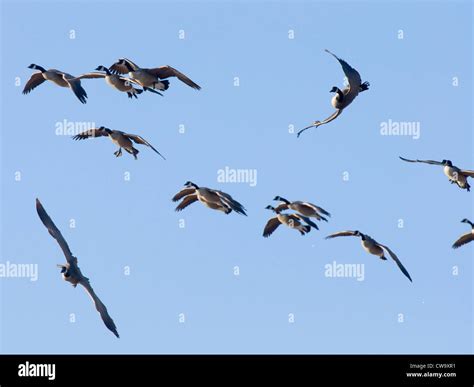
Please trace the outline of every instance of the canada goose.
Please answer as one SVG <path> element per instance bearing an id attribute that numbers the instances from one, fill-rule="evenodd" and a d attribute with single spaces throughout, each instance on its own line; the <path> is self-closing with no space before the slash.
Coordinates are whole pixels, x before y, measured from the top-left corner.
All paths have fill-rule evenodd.
<path id="1" fill-rule="evenodd" d="M 460 238 L 453 243 L 452 248 L 456 249 L 457 248 L 474 240 L 474 223 L 473 223 L 467 219 L 464 219 L 460 222 L 464 223 L 468 223 L 471 227 L 471 231 L 462 235 Z"/>
<path id="2" fill-rule="evenodd" d="M 317 121 L 305 128 L 304 128 L 297 133 L 297 138 L 305 131 L 315 126 L 315 128 L 328 123 L 332 121 L 338 117 L 346 107 L 350 105 L 359 93 L 369 89 L 370 83 L 366 81 L 362 83 L 360 74 L 345 61 L 339 58 L 327 49 L 325 51 L 337 59 L 340 64 L 347 79 L 349 85 L 342 90 L 334 85 L 330 91 L 331 93 L 335 93 L 331 101 L 332 106 L 337 110 L 329 117 L 322 121 Z"/>
<path id="3" fill-rule="evenodd" d="M 435 161 L 431 160 L 412 160 L 404 158 L 399 156 L 400 159 L 407 162 L 416 163 L 425 163 L 433 165 L 439 165 L 444 166 L 443 171 L 448 178 L 452 184 L 457 184 L 458 188 L 465 189 L 469 192 L 470 190 L 470 186 L 466 179 L 469 177 L 474 177 L 474 170 L 463 170 L 453 165 L 450 160 Z"/>
<path id="4" fill-rule="evenodd" d="M 81 103 L 86 104 L 87 92 L 82 88 L 80 80 L 76 79 L 71 75 L 55 69 L 51 69 L 47 70 L 44 68 L 35 64 L 31 64 L 28 68 L 32 69 L 39 70 L 39 72 L 33 74 L 26 84 L 23 90 L 23 94 L 28 94 L 34 89 L 45 81 L 47 80 L 51 81 L 55 84 L 62 87 L 67 87 L 71 89 L 74 93 Z"/>
<path id="5" fill-rule="evenodd" d="M 113 320 L 108 313 L 106 306 L 101 301 L 94 291 L 90 283 L 88 278 L 83 275 L 79 267 L 77 258 L 73 256 L 66 241 L 59 230 L 56 226 L 43 207 L 40 201 L 36 198 L 36 209 L 39 217 L 44 225 L 48 230 L 50 235 L 56 240 L 65 255 L 66 261 L 66 265 L 56 265 L 61 268 L 61 272 L 64 280 L 72 284 L 74 288 L 79 284 L 82 285 L 93 301 L 98 312 L 107 328 L 119 339 L 119 335 L 117 329 Z"/>
<path id="6" fill-rule="evenodd" d="M 100 65 L 94 70 L 99 71 L 104 71 L 102 72 L 90 72 L 79 76 L 74 79 L 87 79 L 104 78 L 107 84 L 121 92 L 126 92 L 129 98 L 138 98 L 136 94 L 141 94 L 143 90 L 133 87 L 134 84 L 139 85 L 135 80 L 111 73 L 107 67 Z M 154 90 L 149 90 L 157 94 L 162 95 L 162 94 Z"/>
<path id="7" fill-rule="evenodd" d="M 385 256 L 385 249 L 390 256 L 395 262 L 406 277 L 412 282 L 412 280 L 408 272 L 393 251 L 391 251 L 388 247 L 377 242 L 369 236 L 360 232 L 361 231 L 355 230 L 357 231 L 343 231 L 335 233 L 329 235 L 324 239 L 329 239 L 337 237 L 346 236 L 352 236 L 361 237 L 361 243 L 364 250 L 371 254 L 378 256 L 381 260 L 388 260 Z"/>
<path id="8" fill-rule="evenodd" d="M 116 130 L 112 130 L 103 126 L 87 130 L 72 137 L 75 140 L 81 140 L 86 139 L 91 137 L 95 137 L 108 136 L 114 144 L 120 147 L 114 154 L 117 158 L 122 155 L 122 148 L 126 150 L 129 153 L 133 155 L 136 160 L 139 152 L 136 148 L 133 147 L 133 143 L 146 145 L 155 151 L 159 155 L 164 159 L 165 159 L 163 155 L 159 152 L 153 146 L 140 136 L 126 133 Z"/>
<path id="9" fill-rule="evenodd" d="M 311 231 L 311 227 L 318 229 L 318 226 L 308 218 L 304 216 L 297 214 L 289 214 L 281 213 L 282 210 L 269 205 L 264 209 L 269 209 L 276 213 L 276 217 L 269 219 L 265 226 L 263 233 L 263 237 L 268 237 L 278 228 L 281 223 L 291 228 L 299 231 L 302 236 Z M 305 226 L 302 222 L 308 223 Z"/>
<path id="10" fill-rule="evenodd" d="M 209 208 L 221 211 L 227 214 L 233 211 L 242 215 L 247 216 L 245 208 L 228 194 L 221 191 L 199 186 L 189 181 L 185 183 L 185 187 L 172 198 L 173 203 L 183 199 L 181 203 L 176 207 L 175 211 L 180 211 L 196 201 L 199 201 Z"/>
<path id="11" fill-rule="evenodd" d="M 185 75 L 174 68 L 170 66 L 163 66 L 155 68 L 141 68 L 130 60 L 126 58 L 121 58 L 110 67 L 111 73 L 122 74 L 128 73 L 131 78 L 138 82 L 141 86 L 162 91 L 169 89 L 169 81 L 165 79 L 172 77 L 176 77 L 183 82 L 192 88 L 199 90 L 202 88 Z"/>
<path id="12" fill-rule="evenodd" d="M 282 210 L 286 209 L 290 209 L 295 211 L 307 217 L 313 217 L 319 220 L 323 220 L 328 222 L 327 218 L 323 217 L 321 213 L 330 217 L 330 213 L 325 210 L 324 209 L 313 204 L 308 202 L 299 201 L 295 201 L 291 202 L 288 200 L 280 196 L 276 196 L 273 200 L 281 201 L 282 203 L 277 206 L 277 209 Z"/>

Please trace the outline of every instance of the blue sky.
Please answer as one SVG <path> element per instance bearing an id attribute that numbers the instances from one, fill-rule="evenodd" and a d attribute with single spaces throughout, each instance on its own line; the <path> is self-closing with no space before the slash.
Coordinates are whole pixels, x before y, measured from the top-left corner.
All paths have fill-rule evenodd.
<path id="1" fill-rule="evenodd" d="M 450 185 L 440 167 L 404 163 L 397 158 L 449 159 L 462 168 L 473 169 L 472 106 L 472 4 L 468 2 L 242 2 L 143 2 L 136 12 L 129 2 L 2 2 L 1 262 L 38 264 L 39 279 L 1 278 L 0 352 L 7 353 L 473 353 L 473 244 L 454 251 L 450 244 L 470 228 L 459 220 L 473 217 L 472 194 Z M 90 99 L 82 106 L 70 91 L 45 82 L 26 97 L 20 92 L 32 73 L 30 62 L 78 75 L 126 56 L 145 68 L 170 64 L 203 86 L 199 93 L 173 78 L 164 98 L 146 92 L 133 101 L 98 80 L 82 81 Z M 60 250 L 39 221 L 33 204 L 38 196 L 70 244 L 82 270 L 113 316 L 121 336 L 118 341 L 103 325 L 84 291 L 63 282 L 56 264 L 65 261 Z M 316 203 L 332 213 L 332 219 L 304 237 L 282 226 L 267 240 L 260 235 L 271 213 L 263 208 L 277 195 Z M 89 122 L 142 135 L 167 157 L 166 161 L 141 146 L 138 162 L 127 154 L 116 160 L 114 146 L 106 138 L 77 142 L 55 133 L 57 122 Z M 372 85 L 335 121 L 296 138 L 287 128 L 301 128 L 332 113 L 330 88 L 343 82 L 341 67 L 324 49 L 328 48 L 347 61 Z M 248 209 L 248 217 L 211 211 L 198 203 L 177 214 L 170 199 L 187 180 L 228 192 Z M 394 249 L 414 279 L 411 284 L 390 260 L 383 262 L 365 253 L 355 237 L 324 241 L 324 235 L 346 229 L 358 229 Z M 334 261 L 344 264 L 365 264 L 365 280 L 325 277 L 325 265 Z M 217 182 L 217 171 L 224 167 L 257 170 L 257 185 Z M 390 121 L 420 123 L 420 138 L 380 135 L 381 124 Z M 72 312 L 77 322 L 68 322 Z M 241 275 L 232 274 L 237 265 Z"/>

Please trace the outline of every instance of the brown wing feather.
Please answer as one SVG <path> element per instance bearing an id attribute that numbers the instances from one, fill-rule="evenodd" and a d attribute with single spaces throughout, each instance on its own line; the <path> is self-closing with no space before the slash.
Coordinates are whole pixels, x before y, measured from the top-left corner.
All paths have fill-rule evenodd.
<path id="1" fill-rule="evenodd" d="M 470 232 L 463 235 L 457 240 L 453 243 L 452 248 L 456 249 L 457 248 L 470 242 L 473 240 L 474 240 L 474 234 L 471 232 Z"/>
<path id="2" fill-rule="evenodd" d="M 157 68 L 149 69 L 149 72 L 161 79 L 165 79 L 171 77 L 176 77 L 184 83 L 193 88 L 199 90 L 201 89 L 201 87 L 184 74 L 174 68 L 170 66 L 163 66 Z"/>
<path id="3" fill-rule="evenodd" d="M 74 136 L 73 137 L 74 140 L 81 140 L 86 139 L 91 137 L 95 137 L 108 136 L 108 134 L 105 130 L 98 128 L 93 128 L 80 133 Z"/>
<path id="4" fill-rule="evenodd" d="M 269 220 L 265 226 L 263 233 L 263 237 L 269 237 L 279 226 L 281 224 L 277 217 L 274 217 Z"/>
<path id="5" fill-rule="evenodd" d="M 340 231 L 342 232 L 337 232 L 329 235 L 324 239 L 329 239 L 342 236 L 355 236 L 355 231 Z"/>
<path id="6" fill-rule="evenodd" d="M 28 81 L 25 86 L 22 93 L 24 94 L 28 94 L 29 93 L 35 88 L 41 84 L 46 81 L 41 72 L 39 72 L 33 74 Z"/>
<path id="7" fill-rule="evenodd" d="M 151 148 L 152 149 L 165 160 L 166 160 L 164 156 L 147 141 L 143 138 L 142 137 L 137 135 L 127 134 L 125 132 L 125 136 L 126 136 L 136 143 L 145 145 Z"/>
<path id="8" fill-rule="evenodd" d="M 410 275 L 407 270 L 403 265 L 399 259 L 393 251 L 386 246 L 381 244 L 377 242 L 377 244 L 388 252 L 391 257 L 395 262 L 404 275 L 412 282 Z"/>
<path id="9" fill-rule="evenodd" d="M 181 211 L 188 206 L 198 200 L 197 194 L 192 194 L 187 196 L 186 196 L 180 204 L 176 207 L 175 211 Z"/>

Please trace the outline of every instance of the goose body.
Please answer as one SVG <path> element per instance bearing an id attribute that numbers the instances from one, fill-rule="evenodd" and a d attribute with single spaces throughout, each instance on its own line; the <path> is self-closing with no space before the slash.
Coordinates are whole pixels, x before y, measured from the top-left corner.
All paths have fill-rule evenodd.
<path id="1" fill-rule="evenodd" d="M 453 243 L 452 248 L 456 249 L 474 240 L 474 223 L 473 223 L 467 219 L 464 219 L 460 222 L 464 223 L 468 223 L 471 227 L 471 228 L 470 232 L 464 234 L 460 237 Z"/>
<path id="2" fill-rule="evenodd" d="M 92 287 L 88 278 L 83 275 L 79 267 L 77 258 L 73 256 L 67 243 L 59 230 L 46 212 L 40 201 L 36 198 L 36 210 L 41 221 L 48 230 L 50 235 L 57 241 L 65 256 L 66 260 L 65 264 L 58 265 L 61 269 L 61 273 L 64 280 L 70 283 L 74 288 L 78 285 L 82 286 L 91 298 L 105 325 L 118 339 L 119 335 L 117 329 L 113 320 L 109 314 L 106 307 L 96 294 Z"/>
<path id="3" fill-rule="evenodd" d="M 327 222 L 328 220 L 322 214 L 331 217 L 330 213 L 320 207 L 308 202 L 298 201 L 290 201 L 280 196 L 276 196 L 273 200 L 278 200 L 282 203 L 276 207 L 280 210 L 289 209 L 293 210 L 306 217 L 312 217 L 318 220 L 323 220 Z"/>
<path id="4" fill-rule="evenodd" d="M 469 193 L 470 189 L 470 186 L 467 180 L 468 177 L 474 177 L 474 170 L 466 170 L 459 168 L 453 164 L 451 160 L 445 160 L 439 161 L 431 160 L 407 159 L 400 156 L 399 157 L 401 160 L 412 163 L 424 163 L 426 164 L 443 166 L 443 173 L 447 176 L 449 180 L 452 184 L 456 184 L 459 188 L 467 190 Z"/>
<path id="5" fill-rule="evenodd" d="M 26 84 L 23 90 L 23 94 L 28 94 L 38 86 L 44 82 L 49 81 L 60 87 L 65 87 L 71 89 L 81 103 L 86 104 L 87 93 L 82 87 L 80 80 L 70 74 L 54 69 L 47 70 L 39 65 L 32 64 L 27 68 L 38 70 L 39 72 L 33 74 Z"/>
<path id="6" fill-rule="evenodd" d="M 305 235 L 311 231 L 311 227 L 318 229 L 317 225 L 308 218 L 302 215 L 298 214 L 289 214 L 280 212 L 284 209 L 275 208 L 269 205 L 265 208 L 271 210 L 277 215 L 274 217 L 269 219 L 266 224 L 263 233 L 263 237 L 268 237 L 282 224 L 292 229 L 295 229 L 300 232 L 301 235 Z"/>
<path id="7" fill-rule="evenodd" d="M 101 137 L 109 137 L 114 144 L 120 148 L 114 153 L 116 157 L 120 157 L 122 154 L 122 149 L 133 155 L 136 160 L 139 152 L 133 145 L 134 143 L 148 146 L 160 156 L 165 159 L 163 155 L 157 150 L 148 142 L 140 136 L 126 133 L 121 131 L 116 130 L 112 130 L 108 128 L 101 126 L 102 127 L 87 130 L 72 137 L 75 140 L 83 140 L 88 138 Z"/>
<path id="8" fill-rule="evenodd" d="M 166 78 L 175 77 L 192 88 L 198 90 L 202 88 L 185 75 L 176 69 L 170 66 L 163 66 L 155 68 L 141 68 L 129 59 L 125 58 L 119 58 L 110 68 L 111 72 L 117 74 L 124 74 L 128 73 L 129 77 L 141 85 L 145 90 L 152 89 L 163 91 L 169 88 L 169 82 Z"/>
<path id="9" fill-rule="evenodd" d="M 175 195 L 172 199 L 175 202 L 182 200 L 175 209 L 177 211 L 181 211 L 188 206 L 196 201 L 198 201 L 208 208 L 224 212 L 226 215 L 233 211 L 246 216 L 246 211 L 244 207 L 230 195 L 221 191 L 199 186 L 189 181 L 185 183 L 185 187 Z"/>
<path id="10" fill-rule="evenodd" d="M 361 237 L 361 244 L 364 250 L 368 253 L 377 256 L 383 260 L 387 260 L 386 253 L 393 259 L 399 268 L 406 277 L 412 282 L 410 275 L 399 259 L 393 251 L 385 245 L 379 243 L 369 236 L 364 234 L 357 230 L 353 231 L 343 231 L 334 233 L 327 236 L 326 239 L 331 239 L 336 237 L 349 236 Z"/>
<path id="11" fill-rule="evenodd" d="M 327 49 L 325 51 L 334 57 L 340 64 L 348 82 L 348 86 L 341 90 L 339 87 L 334 86 L 330 91 L 331 93 L 335 93 L 331 100 L 331 105 L 337 110 L 330 116 L 322 121 L 316 121 L 312 124 L 304 128 L 297 133 L 297 138 L 305 131 L 311 128 L 315 127 L 315 128 L 328 123 L 336 119 L 348 105 L 349 106 L 360 93 L 369 89 L 370 83 L 368 82 L 362 82 L 359 72 L 349 65 L 345 60 L 341 59 Z"/>

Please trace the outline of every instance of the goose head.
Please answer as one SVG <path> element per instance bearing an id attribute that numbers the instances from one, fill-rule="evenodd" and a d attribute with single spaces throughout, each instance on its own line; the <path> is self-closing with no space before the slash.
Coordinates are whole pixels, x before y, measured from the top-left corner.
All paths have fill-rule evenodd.
<path id="1" fill-rule="evenodd" d="M 354 236 L 361 237 L 362 240 L 365 240 L 365 235 L 358 230 L 355 230 L 354 232 Z"/>
<path id="2" fill-rule="evenodd" d="M 290 204 L 290 202 L 286 199 L 280 196 L 275 196 L 273 200 L 277 201 L 281 201 L 287 204 Z"/>
<path id="3" fill-rule="evenodd" d="M 465 218 L 460 222 L 465 223 L 467 223 L 471 225 L 472 228 L 474 228 L 474 223 L 473 223 L 466 218 Z"/>
<path id="4" fill-rule="evenodd" d="M 190 181 L 188 181 L 183 185 L 187 187 L 192 187 L 196 189 L 199 189 L 199 187 L 194 183 Z"/>
<path id="5" fill-rule="evenodd" d="M 108 68 L 102 65 L 100 65 L 94 70 L 99 71 L 103 71 L 108 75 L 110 75 L 111 74 Z"/>
<path id="6" fill-rule="evenodd" d="M 41 66 L 34 64 L 30 64 L 28 67 L 28 68 L 38 70 L 42 72 L 43 72 L 47 71 Z"/>
<path id="7" fill-rule="evenodd" d="M 268 209 L 276 213 L 278 213 L 280 212 L 276 210 L 276 208 L 272 207 L 274 206 L 268 205 L 264 208 L 267 209 Z"/>
<path id="8" fill-rule="evenodd" d="M 442 164 L 446 166 L 452 167 L 453 165 L 451 161 L 452 160 L 442 160 Z"/>

